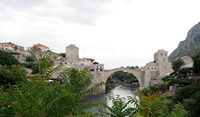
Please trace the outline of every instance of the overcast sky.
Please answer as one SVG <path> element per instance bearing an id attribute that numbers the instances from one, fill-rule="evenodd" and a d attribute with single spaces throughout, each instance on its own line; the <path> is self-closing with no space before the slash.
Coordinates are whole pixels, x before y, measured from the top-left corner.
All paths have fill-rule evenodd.
<path id="1" fill-rule="evenodd" d="M 41 43 L 50 47 L 51 50 L 57 52 L 65 52 L 65 47 L 70 44 L 76 44 L 80 50 L 80 57 L 88 57 L 93 58 L 97 61 L 105 64 L 105 68 L 112 68 L 124 66 L 143 66 L 148 62 L 153 61 L 153 54 L 159 49 L 165 49 L 170 53 L 177 47 L 179 42 L 185 38 L 189 29 L 200 21 L 200 0 L 0 0 L 0 42 L 12 42 L 25 47 L 29 47 L 37 43 Z"/>

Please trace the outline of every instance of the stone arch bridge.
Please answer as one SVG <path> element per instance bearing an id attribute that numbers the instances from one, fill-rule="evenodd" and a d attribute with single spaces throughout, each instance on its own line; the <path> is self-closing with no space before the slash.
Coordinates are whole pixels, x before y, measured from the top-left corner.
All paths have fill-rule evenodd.
<path id="1" fill-rule="evenodd" d="M 112 74 L 118 71 L 122 71 L 130 73 L 134 76 L 135 76 L 139 83 L 140 87 L 140 89 L 142 89 L 149 86 L 149 82 L 150 80 L 149 78 L 145 78 L 145 71 L 140 70 L 142 69 L 138 69 L 122 68 L 116 68 L 114 69 L 113 69 L 101 71 L 92 72 L 92 73 L 94 77 L 93 82 L 94 84 L 101 83 L 101 82 L 106 83 L 106 82 L 111 74 Z M 102 90 L 101 88 L 99 93 L 104 92 L 105 92 L 105 85 L 103 88 L 102 86 Z"/>

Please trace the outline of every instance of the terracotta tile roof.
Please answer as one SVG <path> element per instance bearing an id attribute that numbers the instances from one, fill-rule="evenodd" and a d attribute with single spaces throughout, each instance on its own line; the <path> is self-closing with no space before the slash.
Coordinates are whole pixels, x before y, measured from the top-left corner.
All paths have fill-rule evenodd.
<path id="1" fill-rule="evenodd" d="M 37 47 L 41 47 L 50 48 L 42 44 L 38 43 L 38 44 L 33 45 Z"/>

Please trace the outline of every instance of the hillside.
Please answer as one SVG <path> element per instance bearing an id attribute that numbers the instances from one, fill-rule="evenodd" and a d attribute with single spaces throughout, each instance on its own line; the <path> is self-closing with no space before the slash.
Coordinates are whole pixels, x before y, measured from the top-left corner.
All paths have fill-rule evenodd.
<path id="1" fill-rule="evenodd" d="M 169 56 L 169 60 L 172 61 L 183 56 L 192 56 L 196 54 L 196 53 L 200 51 L 200 21 L 199 23 L 192 27 L 189 31 L 185 40 L 180 42 L 178 46 Z"/>

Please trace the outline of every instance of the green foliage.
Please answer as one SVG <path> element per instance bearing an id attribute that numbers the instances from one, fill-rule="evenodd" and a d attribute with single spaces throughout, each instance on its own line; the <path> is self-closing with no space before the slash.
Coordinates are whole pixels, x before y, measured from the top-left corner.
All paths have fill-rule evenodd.
<path id="1" fill-rule="evenodd" d="M 139 112 L 139 103 L 137 99 L 136 98 L 128 97 L 128 101 L 126 102 L 125 98 L 120 98 L 119 96 L 115 97 L 112 94 L 109 98 L 112 102 L 112 106 L 110 107 L 106 105 L 104 106 L 107 108 L 109 112 L 105 112 L 101 115 L 112 117 L 121 117 L 132 116 L 136 117 L 137 114 L 138 116 Z"/>
<path id="2" fill-rule="evenodd" d="M 176 74 L 177 72 L 181 67 L 184 63 L 182 59 L 178 59 L 178 60 L 172 62 L 172 67 L 175 72 Z"/>
<path id="3" fill-rule="evenodd" d="M 0 50 L 0 65 L 19 65 L 20 64 L 18 60 L 13 57 L 12 54 L 9 53 L 5 51 Z"/>
<path id="4" fill-rule="evenodd" d="M 158 86 L 160 92 L 163 93 L 169 89 L 169 85 L 167 83 L 163 83 Z"/>
<path id="5" fill-rule="evenodd" d="M 172 111 L 171 112 L 168 106 L 168 101 L 165 97 L 155 94 L 150 94 L 152 95 L 144 96 L 140 96 L 140 115 L 144 116 L 145 117 L 188 117 L 189 114 L 181 104 L 176 104 L 172 109 Z"/>
<path id="6" fill-rule="evenodd" d="M 96 90 L 103 85 L 103 83 L 97 84 L 93 86 L 91 86 L 92 81 L 93 77 L 91 73 L 90 73 L 88 69 L 76 70 L 78 69 L 67 69 L 63 71 L 59 74 L 59 75 L 57 79 L 64 80 L 68 89 L 73 92 L 80 96 L 80 97 L 84 98 L 84 97 L 89 95 L 89 94 L 93 93 L 94 90 Z"/>
<path id="7" fill-rule="evenodd" d="M 193 71 L 193 69 L 191 68 L 183 68 L 178 70 L 178 74 L 181 76 L 187 76 L 187 75 L 192 73 Z"/>
<path id="8" fill-rule="evenodd" d="M 200 90 L 200 86 L 197 84 L 191 84 L 191 85 L 184 87 L 180 90 L 176 92 L 175 96 L 174 97 L 174 101 L 177 102 L 181 102 L 185 99 L 189 98 L 190 97 L 198 91 Z"/>
<path id="9" fill-rule="evenodd" d="M 27 56 L 26 58 L 26 62 L 31 63 L 35 62 L 34 61 L 33 57 L 31 56 Z"/>
<path id="10" fill-rule="evenodd" d="M 160 115 L 166 115 L 166 113 L 168 113 L 167 102 L 166 98 L 162 97 L 161 97 L 158 95 L 154 93 L 155 94 L 146 95 L 148 96 L 140 95 L 140 115 L 142 115 L 146 117 L 158 117 Z"/>
<path id="11" fill-rule="evenodd" d="M 172 110 L 168 117 L 188 117 L 190 115 L 188 111 L 184 108 L 182 104 L 176 104 Z M 164 117 L 164 116 L 163 115 L 163 117 Z"/>
<path id="12" fill-rule="evenodd" d="M 164 93 L 167 89 L 168 91 L 169 85 L 167 83 L 163 83 L 157 86 L 150 86 L 146 88 L 145 88 L 141 91 L 145 96 L 150 95 L 156 93 Z"/>
<path id="13" fill-rule="evenodd" d="M 60 53 L 59 55 L 63 57 L 64 59 L 66 57 L 66 53 Z"/>
<path id="14" fill-rule="evenodd" d="M 126 80 L 133 79 L 134 76 L 131 74 L 126 72 L 120 71 L 118 71 L 112 74 L 112 78 L 120 80 L 122 82 L 124 82 Z"/>
<path id="15" fill-rule="evenodd" d="M 177 85 L 182 86 L 186 86 L 191 84 L 194 82 L 192 80 L 187 78 L 181 77 L 171 77 L 171 78 L 168 82 L 169 86 L 172 85 L 176 84 Z"/>
<path id="16" fill-rule="evenodd" d="M 26 82 L 27 81 L 25 68 L 22 68 L 24 67 L 18 65 L 8 66 L 1 66 L 0 64 L 0 85 L 4 85 L 6 86 L 10 85 L 14 85 L 18 84 L 22 82 Z"/>
<path id="17" fill-rule="evenodd" d="M 32 68 L 33 72 L 36 73 L 37 73 L 38 70 L 38 73 L 43 74 L 45 73 L 47 69 L 51 66 L 50 60 L 50 56 L 51 52 L 49 51 L 42 52 L 41 50 L 37 49 L 30 48 L 29 51 L 30 55 L 31 53 L 31 57 L 34 61 L 34 64 Z"/>
<path id="18" fill-rule="evenodd" d="M 33 65 L 34 61 L 34 58 L 31 56 L 27 56 L 26 59 L 27 64 L 28 63 L 32 63 Z"/>
<path id="19" fill-rule="evenodd" d="M 196 93 L 189 98 L 183 100 L 184 107 L 189 110 L 192 116 L 193 117 L 199 117 L 200 113 L 200 107 L 199 109 L 200 105 L 200 93 L 199 89 Z"/>
<path id="20" fill-rule="evenodd" d="M 172 77 L 173 79 L 173 76 L 165 76 L 162 80 L 162 81 L 167 82 L 171 80 Z"/>
<path id="21" fill-rule="evenodd" d="M 151 88 L 148 87 L 146 88 L 144 88 L 141 92 L 146 96 L 154 93 L 155 92 L 149 89 Z"/>
<path id="22" fill-rule="evenodd" d="M 31 68 L 32 72 L 32 74 L 36 74 L 39 73 L 39 67 L 37 65 L 33 65 Z"/>
<path id="23" fill-rule="evenodd" d="M 189 115 L 188 110 L 187 112 L 183 106 L 184 105 L 178 104 L 174 105 L 170 112 L 170 110 L 168 106 L 168 101 L 165 97 L 158 95 L 154 93 L 155 94 L 148 95 L 146 96 L 142 94 L 140 94 L 140 98 L 139 102 L 136 98 L 129 97 L 127 101 L 126 102 L 125 98 L 120 98 L 118 95 L 115 99 L 113 95 L 109 98 L 112 100 L 113 105 L 110 107 L 106 106 L 106 107 L 108 110 L 108 112 L 104 112 L 103 115 L 103 116 L 116 117 L 127 117 L 125 116 L 132 117 L 188 117 Z"/>
<path id="24" fill-rule="evenodd" d="M 58 79 L 66 80 L 64 84 L 55 81 L 51 84 L 47 83 L 47 79 L 49 79 L 52 74 L 61 70 L 60 66 L 52 68 L 49 68 L 45 75 L 39 75 L 35 77 L 35 79 L 27 83 L 22 83 L 16 86 L 13 86 L 5 91 L 6 92 L 1 92 L 0 105 L 0 115 L 19 116 L 25 116 L 33 117 L 37 116 L 48 117 L 52 117 L 75 116 L 90 116 L 85 111 L 85 109 L 90 108 L 93 104 L 83 102 L 86 96 L 87 96 L 94 92 L 98 88 L 103 85 L 100 84 L 91 86 L 92 76 L 88 70 L 83 70 L 67 69 L 61 72 Z"/>
<path id="25" fill-rule="evenodd" d="M 19 87 L 17 86 L 10 89 L 7 95 L 8 98 L 7 101 L 11 107 L 11 113 L 13 110 L 13 113 L 18 115 L 25 116 L 33 117 L 38 116 L 58 116 L 58 117 L 70 112 L 73 107 L 75 103 L 75 99 L 71 93 L 67 92 L 67 90 L 63 87 L 65 86 L 55 84 L 53 85 L 48 85 L 47 83 L 40 81 L 31 81 L 33 82 L 27 84 L 23 84 Z M 11 116 L 15 116 L 17 115 L 13 115 Z"/>
<path id="26" fill-rule="evenodd" d="M 193 64 L 193 72 L 199 74 L 200 74 L 200 53 L 198 53 L 198 54 L 192 57 L 194 63 Z"/>
<path id="27" fill-rule="evenodd" d="M 191 84 L 194 82 L 192 80 L 184 77 L 183 77 L 169 76 L 164 77 L 162 80 L 165 81 L 163 82 L 169 85 L 167 86 L 174 85 L 176 85 L 174 84 L 181 86 L 186 86 Z"/>
<path id="28" fill-rule="evenodd" d="M 187 110 L 189 110 L 189 111 L 192 116 L 193 117 L 199 117 L 200 113 L 200 107 L 199 109 L 200 105 L 200 85 L 198 84 L 194 84 L 194 83 L 188 86 L 184 87 L 178 91 L 176 93 L 173 99 L 174 103 L 178 102 L 182 103 Z"/>

